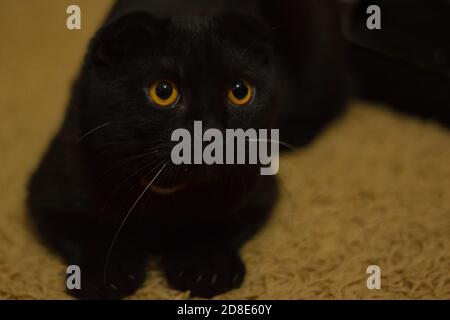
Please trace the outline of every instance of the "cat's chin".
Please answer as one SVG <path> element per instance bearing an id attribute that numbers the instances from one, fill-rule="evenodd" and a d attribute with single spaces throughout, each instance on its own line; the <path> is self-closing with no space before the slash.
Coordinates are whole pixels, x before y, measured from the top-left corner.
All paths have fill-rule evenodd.
<path id="1" fill-rule="evenodd" d="M 154 185 L 150 186 L 149 189 L 153 192 L 162 195 L 168 195 L 173 194 L 185 188 L 185 185 L 181 184 L 180 185 L 176 185 L 172 187 L 161 187 Z"/>

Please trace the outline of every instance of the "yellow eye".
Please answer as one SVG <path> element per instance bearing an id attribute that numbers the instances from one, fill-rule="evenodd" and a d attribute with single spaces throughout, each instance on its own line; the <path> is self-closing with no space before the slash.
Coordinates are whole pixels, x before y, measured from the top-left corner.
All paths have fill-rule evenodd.
<path id="1" fill-rule="evenodd" d="M 248 81 L 241 79 L 237 79 L 232 85 L 229 89 L 228 94 L 228 99 L 230 103 L 236 106 L 242 106 L 248 104 L 252 99 L 254 95 L 254 91 L 252 87 Z"/>
<path id="2" fill-rule="evenodd" d="M 175 105 L 179 100 L 180 97 L 177 86 L 171 81 L 165 80 L 158 80 L 153 83 L 150 88 L 149 94 L 152 101 L 157 105 L 161 107 L 167 107 Z"/>

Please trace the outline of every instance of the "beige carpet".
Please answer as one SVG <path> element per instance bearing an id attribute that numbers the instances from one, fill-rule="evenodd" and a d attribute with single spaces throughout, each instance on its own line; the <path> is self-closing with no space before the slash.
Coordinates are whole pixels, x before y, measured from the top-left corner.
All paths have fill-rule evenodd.
<path id="1" fill-rule="evenodd" d="M 434 298 L 450 299 L 450 133 L 437 125 L 397 115 L 382 109 L 355 102 L 346 116 L 338 121 L 312 146 L 282 159 L 280 178 L 283 188 L 282 198 L 268 227 L 243 248 L 243 256 L 248 268 L 248 275 L 242 288 L 226 294 L 220 298 L 257 299 L 365 298 L 412 299 Z M 24 204 L 26 182 L 51 137 L 59 126 L 68 97 L 70 84 L 80 63 L 87 41 L 106 12 L 111 1 L 76 1 L 82 8 L 82 31 L 68 31 L 65 27 L 65 9 L 72 1 L 60 0 L 24 1 L 0 1 L 0 299 L 69 299 L 64 292 L 64 265 L 35 240 L 28 227 Z M 138 299 L 187 298 L 190 294 L 169 290 L 159 271 L 150 265 L 151 271 L 145 286 L 132 297 Z M 380 265 L 382 274 L 382 289 L 370 291 L 366 286 L 366 267 L 371 264 Z"/>

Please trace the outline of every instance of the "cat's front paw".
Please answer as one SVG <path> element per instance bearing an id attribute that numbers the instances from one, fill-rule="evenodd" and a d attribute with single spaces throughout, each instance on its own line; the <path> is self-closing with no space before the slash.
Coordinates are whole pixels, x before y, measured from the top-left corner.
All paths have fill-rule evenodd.
<path id="1" fill-rule="evenodd" d="M 81 273 L 81 289 L 68 289 L 69 294 L 79 299 L 88 300 L 115 300 L 124 298 L 134 293 L 137 289 L 141 287 L 145 279 L 145 264 L 135 264 L 126 262 L 109 264 L 105 278 L 103 268 L 101 268 L 97 265 L 93 266 L 89 264 L 80 265 Z"/>
<path id="2" fill-rule="evenodd" d="M 227 248 L 195 248 L 197 249 L 176 253 L 165 257 L 163 261 L 165 273 L 169 284 L 174 288 L 183 291 L 190 290 L 192 295 L 207 298 L 226 292 L 234 288 L 240 287 L 245 274 L 245 267 L 237 251 Z"/>

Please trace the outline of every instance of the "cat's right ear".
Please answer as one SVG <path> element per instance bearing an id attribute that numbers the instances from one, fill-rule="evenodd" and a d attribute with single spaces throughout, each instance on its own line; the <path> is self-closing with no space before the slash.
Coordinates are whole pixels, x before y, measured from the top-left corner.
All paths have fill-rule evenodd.
<path id="1" fill-rule="evenodd" d="M 141 49 L 149 46 L 161 32 L 163 28 L 167 25 L 167 21 L 157 19 L 147 12 L 135 12 L 126 15 L 111 23 L 101 28 L 94 37 L 90 44 L 88 56 L 90 62 L 96 65 L 107 65 L 130 57 Z"/>

